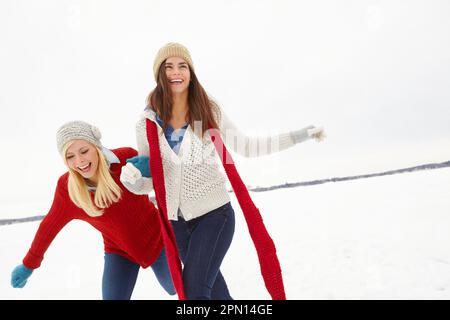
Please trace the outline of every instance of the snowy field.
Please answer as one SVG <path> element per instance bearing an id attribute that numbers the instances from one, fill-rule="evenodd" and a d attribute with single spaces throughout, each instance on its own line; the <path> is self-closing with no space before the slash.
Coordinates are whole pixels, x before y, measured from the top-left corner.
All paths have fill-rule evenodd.
<path id="1" fill-rule="evenodd" d="M 445 168 L 390 176 L 251 194 L 262 213 L 268 229 L 276 243 L 284 275 L 287 299 L 450 299 L 450 199 L 449 195 L 450 169 Z M 25 288 L 16 290 L 10 287 L 10 272 L 23 258 L 38 226 L 37 222 L 19 224 L 0 227 L 0 249 L 2 260 L 0 267 L 0 299 L 100 299 L 103 262 L 101 235 L 87 224 L 76 221 L 68 225 L 57 237 L 48 251 L 41 267 L 34 272 Z M 241 212 L 233 195 L 233 202 L 237 215 L 235 238 L 223 264 L 222 270 L 228 282 L 231 293 L 235 299 L 269 299 L 260 274 L 256 255 Z M 167 295 L 159 286 L 150 269 L 141 269 L 132 299 L 176 299 Z"/>

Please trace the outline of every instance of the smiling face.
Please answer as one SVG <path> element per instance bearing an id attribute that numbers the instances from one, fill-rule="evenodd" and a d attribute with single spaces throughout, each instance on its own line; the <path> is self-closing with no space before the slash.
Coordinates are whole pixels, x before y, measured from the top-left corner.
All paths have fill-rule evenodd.
<path id="1" fill-rule="evenodd" d="M 74 140 L 68 148 L 65 155 L 66 159 L 67 166 L 74 171 L 78 173 L 84 178 L 89 180 L 97 184 L 97 171 L 99 160 L 98 153 L 96 147 L 92 144 L 84 140 Z"/>
<path id="2" fill-rule="evenodd" d="M 190 81 L 190 71 L 188 63 L 183 59 L 179 57 L 169 57 L 163 65 L 168 82 L 173 93 L 182 93 L 188 90 L 189 85 Z"/>

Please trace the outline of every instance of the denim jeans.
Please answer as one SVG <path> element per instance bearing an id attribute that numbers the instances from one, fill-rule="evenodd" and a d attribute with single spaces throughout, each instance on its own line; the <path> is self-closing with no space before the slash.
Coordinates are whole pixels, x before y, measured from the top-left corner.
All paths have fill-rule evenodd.
<path id="1" fill-rule="evenodd" d="M 183 281 L 186 297 L 191 300 L 198 299 L 232 300 L 225 281 L 220 271 L 220 267 L 224 257 L 229 248 L 234 234 L 235 224 L 235 220 L 234 211 L 230 202 L 200 217 L 187 221 L 180 217 L 178 221 L 171 221 L 176 238 L 178 247 L 183 264 Z"/>
<path id="2" fill-rule="evenodd" d="M 105 253 L 105 259 L 102 283 L 102 292 L 104 300 L 130 300 L 136 281 L 140 267 L 139 264 L 134 263 L 120 255 L 112 253 Z M 151 266 L 152 269 L 158 281 L 168 294 L 173 295 L 176 293 L 173 285 L 164 248 L 155 262 Z"/>

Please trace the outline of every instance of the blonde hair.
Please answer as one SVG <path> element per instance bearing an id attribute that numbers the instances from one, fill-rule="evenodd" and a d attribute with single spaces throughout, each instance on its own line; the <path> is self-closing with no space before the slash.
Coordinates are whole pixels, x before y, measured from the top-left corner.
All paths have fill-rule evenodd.
<path id="1" fill-rule="evenodd" d="M 69 169 L 68 189 L 70 198 L 74 204 L 85 211 L 90 217 L 97 217 L 103 215 L 103 209 L 108 208 L 111 204 L 119 201 L 122 194 L 122 190 L 116 183 L 110 174 L 108 165 L 104 155 L 99 148 L 91 144 L 96 149 L 99 158 L 97 170 L 98 181 L 94 196 L 94 202 L 93 202 L 85 179 L 77 172 L 69 168 L 65 155 L 72 142 L 68 142 L 63 148 L 63 152 L 64 162 Z"/>

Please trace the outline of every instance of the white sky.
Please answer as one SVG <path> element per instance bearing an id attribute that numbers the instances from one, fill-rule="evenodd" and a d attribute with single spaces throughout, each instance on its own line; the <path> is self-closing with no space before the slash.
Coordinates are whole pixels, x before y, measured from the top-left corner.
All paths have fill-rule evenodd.
<path id="1" fill-rule="evenodd" d="M 55 130 L 66 121 L 80 119 L 93 123 L 101 129 L 105 147 L 135 146 L 134 126 L 148 93 L 154 86 L 152 71 L 153 57 L 163 44 L 173 41 L 181 42 L 190 49 L 200 81 L 242 129 L 249 133 L 276 132 L 304 127 L 311 124 L 325 127 L 329 138 L 322 144 L 307 142 L 281 154 L 254 160 L 238 159 L 241 173 L 248 184 L 260 185 L 392 169 L 429 162 L 448 161 L 450 157 L 450 1 L 278 1 L 272 0 L 236 1 L 135 1 L 2 0 L 0 4 L 0 139 L 2 153 L 0 164 L 3 182 L 0 188 L 1 203 L 16 203 L 20 199 L 51 197 L 56 180 L 64 168 L 55 147 Z"/>

